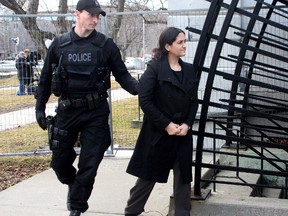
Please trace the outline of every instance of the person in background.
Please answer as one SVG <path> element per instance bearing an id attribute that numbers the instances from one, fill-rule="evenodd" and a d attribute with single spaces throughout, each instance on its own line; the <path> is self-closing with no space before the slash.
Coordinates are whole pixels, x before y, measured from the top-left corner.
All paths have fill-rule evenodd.
<path id="1" fill-rule="evenodd" d="M 45 130 L 47 129 L 47 120 L 45 112 L 47 101 L 52 93 L 59 97 L 56 115 L 49 122 L 48 128 L 50 149 L 52 150 L 52 157 L 51 166 L 55 172 L 60 182 L 68 185 L 67 207 L 70 212 L 70 216 L 78 216 L 89 208 L 88 201 L 92 191 L 97 171 L 107 149 L 111 143 L 110 127 L 108 123 L 110 111 L 107 99 L 108 95 L 107 91 L 111 86 L 110 75 L 111 71 L 116 80 L 125 90 L 134 95 L 138 95 L 138 80 L 131 76 L 122 60 L 119 49 L 112 39 L 97 31 L 95 29 L 100 19 L 100 15 L 105 16 L 106 14 L 101 8 L 98 2 L 94 0 L 79 0 L 77 4 L 75 13 L 76 19 L 76 25 L 68 32 L 55 38 L 49 47 L 41 73 L 40 80 L 36 94 L 36 119 L 40 127 Z M 79 133 L 80 137 L 81 149 L 78 164 L 78 171 L 73 165 L 76 158 L 76 153 L 73 147 L 78 138 Z"/>
<path id="2" fill-rule="evenodd" d="M 34 72 L 33 66 L 36 65 L 33 62 L 33 61 L 30 56 L 30 49 L 26 49 L 25 48 L 24 53 L 26 60 L 26 66 L 27 68 L 26 67 L 25 83 L 24 83 L 28 94 L 30 94 L 32 93 L 27 90 L 29 89 L 28 86 L 33 82 Z"/>
<path id="3" fill-rule="evenodd" d="M 19 88 L 16 93 L 16 95 L 25 95 L 25 79 L 27 66 L 26 63 L 26 58 L 23 51 L 20 51 L 17 57 L 15 65 L 17 69 L 17 75 L 19 82 Z"/>
<path id="4" fill-rule="evenodd" d="M 147 68 L 139 80 L 139 103 L 144 113 L 143 124 L 134 151 L 127 168 L 127 173 L 138 177 L 135 185 L 131 188 L 125 211 L 125 216 L 135 216 L 141 214 L 156 182 L 163 183 L 167 182 L 170 170 L 173 169 L 174 177 L 174 185 L 173 192 L 174 196 L 175 216 L 189 216 L 191 208 L 192 155 L 193 147 L 193 143 L 191 128 L 193 124 L 198 107 L 198 81 L 192 64 L 184 62 L 181 57 L 185 56 L 186 50 L 186 43 L 185 34 L 183 30 L 173 27 L 169 27 L 161 33 L 159 40 L 159 47 L 155 48 L 152 60 L 148 62 Z"/>

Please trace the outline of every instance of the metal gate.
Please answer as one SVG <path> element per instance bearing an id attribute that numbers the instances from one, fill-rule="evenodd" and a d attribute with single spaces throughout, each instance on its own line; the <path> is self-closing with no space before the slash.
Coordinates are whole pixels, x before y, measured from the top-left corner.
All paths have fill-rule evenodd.
<path id="1" fill-rule="evenodd" d="M 277 188 L 281 190 L 279 197 L 287 198 L 287 158 L 288 130 L 287 126 L 288 120 L 287 112 L 288 74 L 288 29 L 287 24 L 288 20 L 287 1 L 266 1 L 262 0 L 250 1 L 246 8 L 241 5 L 239 0 L 233 0 L 228 4 L 221 0 L 212 0 L 202 29 L 197 29 L 188 25 L 187 29 L 200 37 L 193 62 L 199 77 L 206 87 L 201 104 L 201 113 L 199 117 L 199 128 L 193 132 L 197 137 L 195 168 L 195 180 L 194 196 L 199 199 L 204 199 L 210 192 L 204 190 L 205 185 L 212 183 L 214 191 L 219 184 L 225 184 L 245 186 L 252 188 L 251 196 L 263 196 L 263 188 Z M 202 168 L 209 168 L 214 171 L 211 177 L 202 177 Z M 210 154 L 213 158 L 213 163 L 206 163 L 202 161 L 203 154 Z M 257 176 L 257 181 L 251 182 L 245 178 L 248 173 Z M 212 149 L 203 149 L 203 143 L 210 142 L 214 144 Z M 210 61 L 206 60 L 208 51 L 213 53 Z M 207 124 L 212 124 L 213 131 L 207 131 Z M 218 110 L 212 114 L 208 110 L 212 108 Z M 221 29 L 215 26 L 221 20 Z M 217 142 L 221 144 L 221 148 L 216 147 Z M 230 68 L 222 66 L 230 64 Z M 220 93 L 221 97 L 214 97 Z"/>

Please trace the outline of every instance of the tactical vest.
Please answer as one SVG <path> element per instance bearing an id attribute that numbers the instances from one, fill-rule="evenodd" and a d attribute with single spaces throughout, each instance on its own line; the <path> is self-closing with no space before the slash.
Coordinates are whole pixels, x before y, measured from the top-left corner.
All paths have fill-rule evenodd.
<path id="1" fill-rule="evenodd" d="M 59 37 L 59 50 L 62 57 L 61 66 L 67 75 L 65 83 L 66 86 L 63 94 L 67 96 L 77 97 L 86 95 L 88 93 L 93 93 L 99 90 L 98 87 L 99 83 L 104 83 L 105 79 L 110 76 L 110 71 L 108 67 L 107 62 L 103 55 L 103 47 L 106 41 L 107 41 L 107 37 L 102 33 L 96 32 L 96 36 L 92 37 L 90 42 L 80 40 L 77 44 L 71 41 L 72 33 L 71 31 L 64 34 Z"/>

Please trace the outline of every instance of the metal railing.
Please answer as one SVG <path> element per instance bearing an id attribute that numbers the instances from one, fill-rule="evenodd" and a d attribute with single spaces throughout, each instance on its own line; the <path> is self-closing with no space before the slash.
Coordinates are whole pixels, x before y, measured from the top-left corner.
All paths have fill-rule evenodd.
<path id="1" fill-rule="evenodd" d="M 229 5 L 221 0 L 212 0 L 202 29 L 187 27 L 189 31 L 201 35 L 193 62 L 200 79 L 207 73 L 206 86 L 203 98 L 201 102 L 202 106 L 199 118 L 199 129 L 193 133 L 197 136 L 197 142 L 195 168 L 195 183 L 194 194 L 196 198 L 204 199 L 210 191 L 203 193 L 203 185 L 213 183 L 215 191 L 218 184 L 230 184 L 250 187 L 254 189 L 250 196 L 261 196 L 264 188 L 277 188 L 281 189 L 282 198 L 287 198 L 287 170 L 288 156 L 287 136 L 288 128 L 287 103 L 288 81 L 287 72 L 288 66 L 287 51 L 288 29 L 286 24 L 288 16 L 286 1 L 273 1 L 271 4 L 263 0 L 250 1 L 250 7 L 240 9 L 238 0 L 232 0 Z M 202 168 L 209 168 L 215 171 L 209 178 L 201 176 Z M 204 153 L 213 155 L 213 163 L 203 163 L 202 158 Z M 251 182 L 245 178 L 245 173 L 257 174 L 257 181 Z M 213 140 L 213 149 L 203 149 L 203 143 L 208 140 Z M 221 110 L 221 114 L 211 116 L 208 110 L 212 107 Z M 224 62 L 234 66 L 232 71 L 219 66 Z M 209 64 L 204 65 L 208 52 L 214 53 Z M 216 23 L 221 17 L 222 21 L 221 29 L 217 29 Z M 212 123 L 214 128 L 212 132 L 206 130 L 207 125 Z M 220 98 L 212 97 L 215 92 L 222 94 Z M 222 144 L 220 149 L 216 147 L 215 141 Z M 222 81 L 220 86 L 218 80 Z"/>

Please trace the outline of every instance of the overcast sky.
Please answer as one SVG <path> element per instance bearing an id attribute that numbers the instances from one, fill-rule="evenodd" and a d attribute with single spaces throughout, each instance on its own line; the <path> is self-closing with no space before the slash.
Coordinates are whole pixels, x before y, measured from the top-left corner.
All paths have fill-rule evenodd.
<path id="1" fill-rule="evenodd" d="M 44 0 L 40 0 L 39 3 L 39 11 L 55 10 L 59 10 L 58 9 L 59 0 L 48 0 L 50 1 Z M 68 5 L 75 5 L 78 0 L 68 0 Z"/>
<path id="2" fill-rule="evenodd" d="M 44 0 L 40 0 L 39 3 L 39 11 L 45 11 L 49 10 L 53 11 L 58 10 L 58 8 L 59 0 L 48 0 L 50 1 Z M 78 1 L 79 0 L 68 0 L 68 5 L 76 5 Z M 97 1 L 101 4 L 99 5 L 105 5 L 111 1 L 108 0 L 99 0 Z M 160 7 L 159 4 L 155 3 L 156 1 L 154 0 L 153 2 L 153 6 L 156 7 Z"/>

